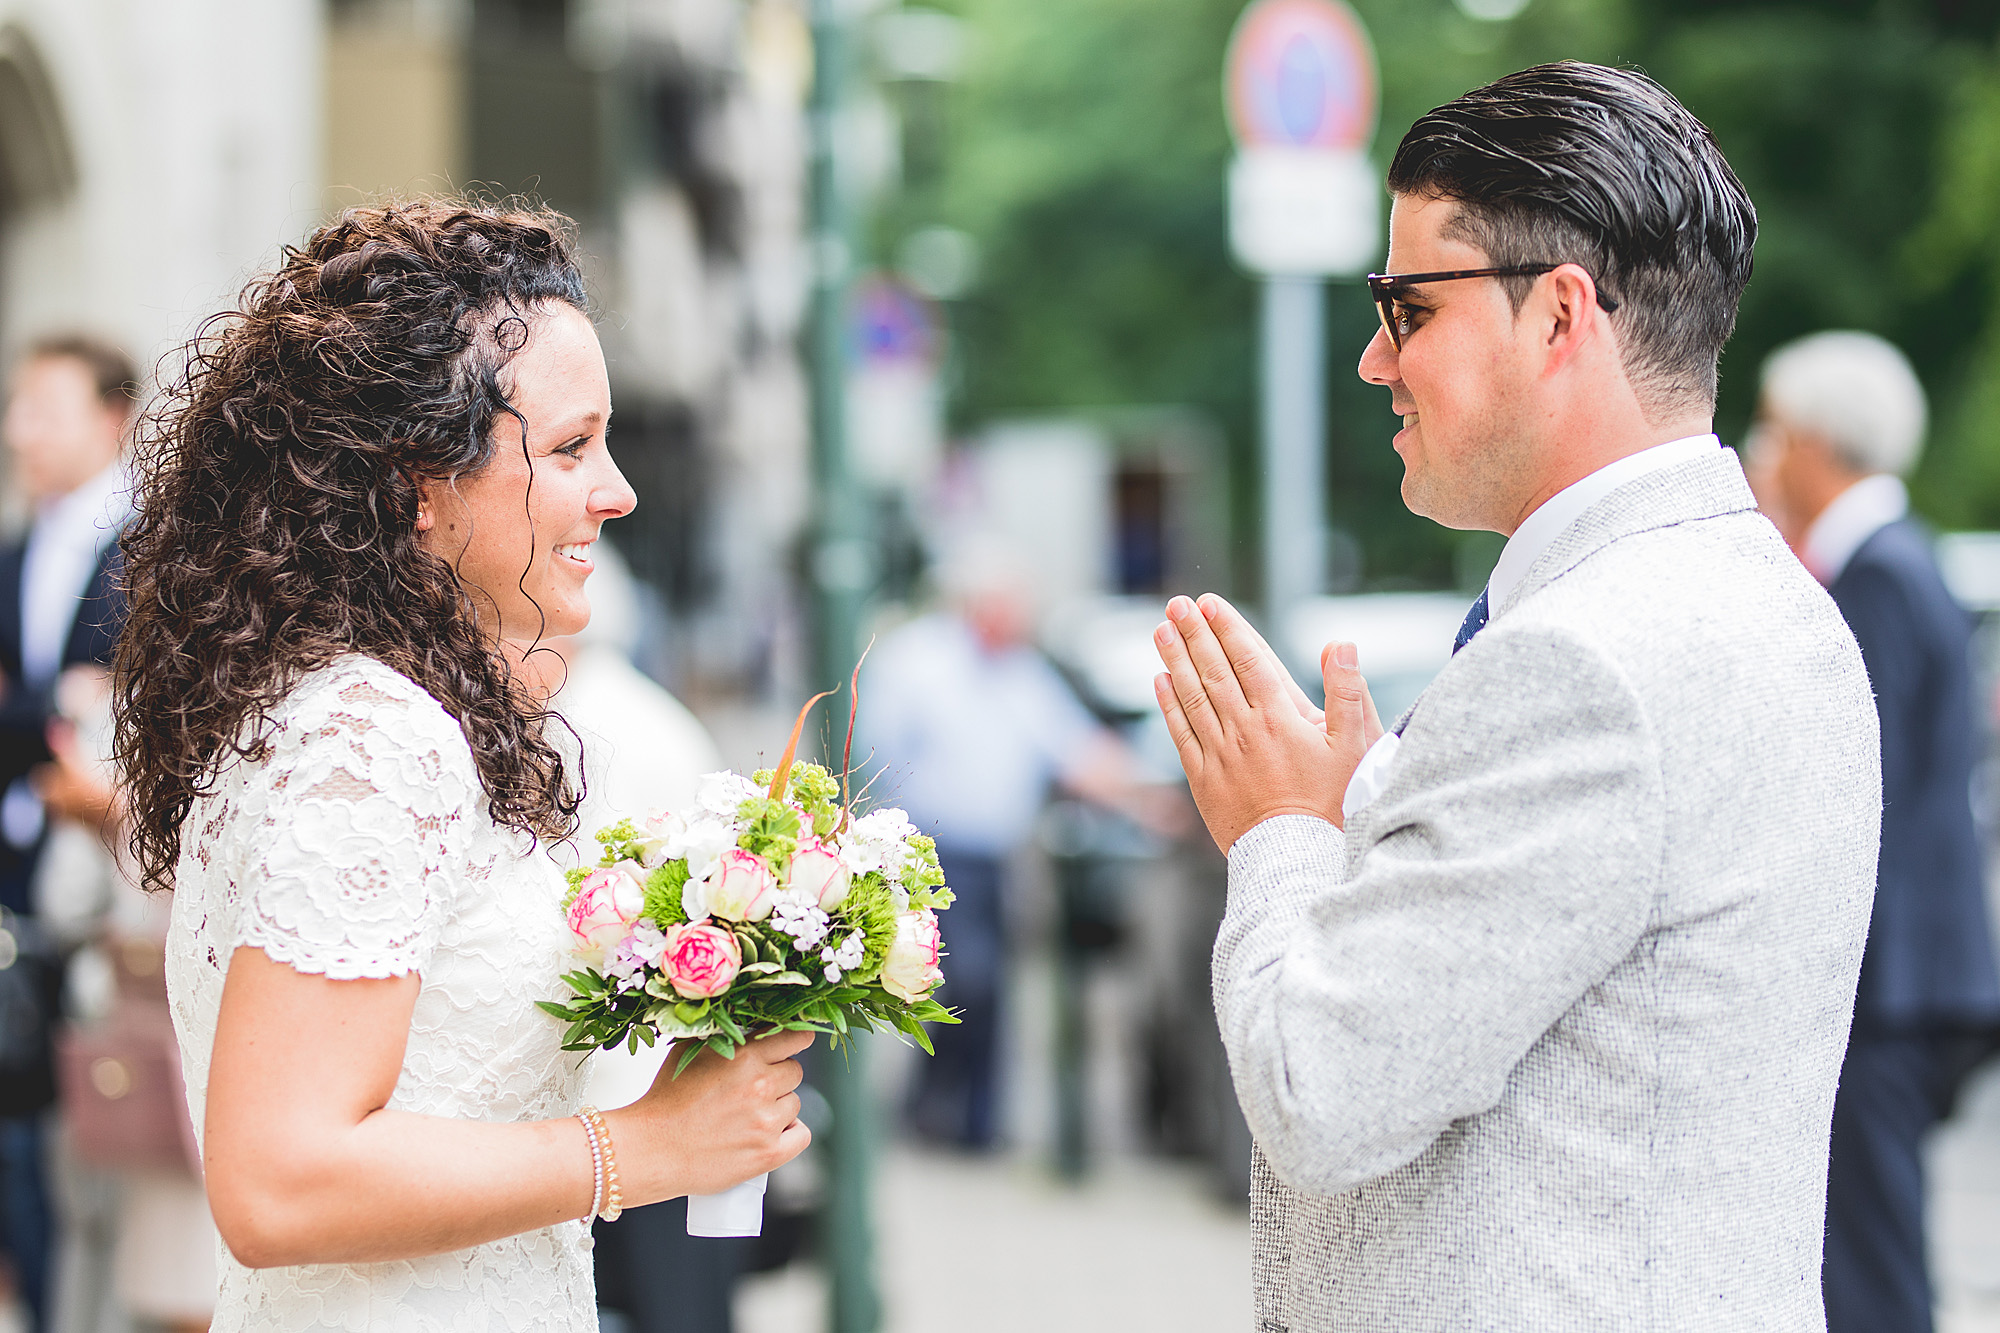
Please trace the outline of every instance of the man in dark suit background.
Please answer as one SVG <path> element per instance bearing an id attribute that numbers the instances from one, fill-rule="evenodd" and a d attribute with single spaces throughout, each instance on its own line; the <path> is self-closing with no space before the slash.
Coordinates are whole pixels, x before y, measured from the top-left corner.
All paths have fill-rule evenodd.
<path id="1" fill-rule="evenodd" d="M 32 919 L 34 875 L 52 818 L 79 818 L 101 824 L 109 813 L 100 785 L 83 781 L 49 749 L 61 674 L 74 667 L 108 668 L 124 616 L 116 538 L 130 514 L 129 486 L 122 457 L 139 394 L 135 367 L 120 350 L 94 337 L 73 334 L 34 343 L 16 369 L 4 418 L 0 419 L 14 489 L 32 508 L 31 523 L 22 541 L 0 547 L 0 907 Z M 45 1178 L 45 1112 L 55 1098 L 47 1024 L 55 1016 L 52 1002 L 30 1016 L 22 990 L 0 1009 L 0 1239 L 21 1297 L 39 1326 L 46 1323 L 53 1227 Z M 32 924 L 15 927 L 24 944 L 37 934 Z"/>
<path id="2" fill-rule="evenodd" d="M 1826 332 L 1781 347 L 1764 364 L 1758 431 L 1749 452 L 1758 495 L 1806 566 L 1827 587 L 1859 643 L 1880 713 L 1884 803 L 1877 885 L 1850 1040 L 1833 1112 L 1823 1284 L 1829 1333 L 1910 1333 L 1932 1329 L 1932 1297 L 1926 1262 L 1921 1144 L 2000 1025 L 2000 993 L 1986 903 L 1983 860 L 1970 803 L 1970 782 L 1980 743 L 1971 676 L 1969 617 L 1949 595 L 1900 477 L 1916 463 L 1927 419 L 1923 391 L 1903 354 L 1879 337 L 1858 332 Z"/>

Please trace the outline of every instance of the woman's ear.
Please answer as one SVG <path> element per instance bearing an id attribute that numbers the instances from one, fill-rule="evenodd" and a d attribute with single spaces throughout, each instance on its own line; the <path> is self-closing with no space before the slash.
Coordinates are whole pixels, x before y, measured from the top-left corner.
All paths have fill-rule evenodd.
<path id="1" fill-rule="evenodd" d="M 419 533 L 429 532 L 434 526 L 436 509 L 435 499 L 431 483 L 420 479 L 416 484 L 418 492 L 418 507 L 414 529 Z"/>

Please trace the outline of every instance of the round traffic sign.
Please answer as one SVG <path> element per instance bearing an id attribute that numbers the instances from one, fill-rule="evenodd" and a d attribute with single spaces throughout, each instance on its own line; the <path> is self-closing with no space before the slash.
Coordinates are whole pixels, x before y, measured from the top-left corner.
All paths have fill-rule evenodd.
<path id="1" fill-rule="evenodd" d="M 1240 146 L 1349 150 L 1365 149 L 1375 129 L 1379 98 L 1374 55 L 1364 28 L 1349 6 L 1339 0 L 1254 0 L 1239 18 L 1227 53 L 1225 97 L 1232 130 Z"/>

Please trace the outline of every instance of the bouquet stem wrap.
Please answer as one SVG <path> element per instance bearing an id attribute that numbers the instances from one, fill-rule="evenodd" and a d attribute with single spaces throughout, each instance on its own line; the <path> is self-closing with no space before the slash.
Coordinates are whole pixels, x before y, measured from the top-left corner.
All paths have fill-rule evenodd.
<path id="1" fill-rule="evenodd" d="M 769 1177 L 766 1172 L 719 1194 L 689 1196 L 687 1208 L 687 1235 L 703 1237 L 754 1237 L 761 1234 L 763 1203 Z"/>

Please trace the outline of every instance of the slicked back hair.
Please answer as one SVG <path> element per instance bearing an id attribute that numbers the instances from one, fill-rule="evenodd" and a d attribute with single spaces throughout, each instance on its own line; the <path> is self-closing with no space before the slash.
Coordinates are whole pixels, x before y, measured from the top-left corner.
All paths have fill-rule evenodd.
<path id="1" fill-rule="evenodd" d="M 1619 338 L 1626 372 L 1648 414 L 1658 417 L 1713 407 L 1719 354 L 1734 326 L 1740 296 L 1751 275 L 1757 221 L 1754 206 L 1707 129 L 1658 83 L 1636 72 L 1568 61 L 1532 67 L 1465 94 L 1419 118 L 1400 142 L 1388 175 L 1391 193 L 1457 202 L 1445 234 L 1482 249 L 1494 267 L 1574 261 L 1621 305 L 1610 318 Z M 1502 278 L 1517 313 L 1536 279 Z"/>

